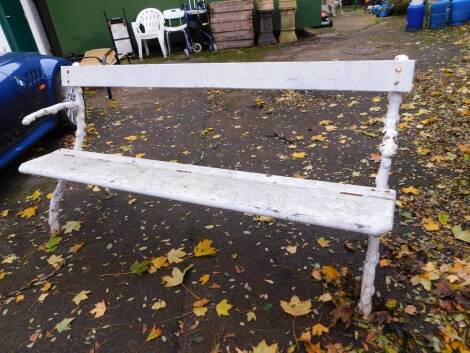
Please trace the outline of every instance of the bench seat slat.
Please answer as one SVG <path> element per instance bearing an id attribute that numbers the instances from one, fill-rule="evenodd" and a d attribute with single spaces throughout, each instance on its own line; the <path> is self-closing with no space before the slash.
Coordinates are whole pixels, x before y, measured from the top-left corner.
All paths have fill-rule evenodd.
<path id="1" fill-rule="evenodd" d="M 396 60 L 373 60 L 369 61 L 270 62 L 242 63 L 215 63 L 169 64 L 122 65 L 78 66 L 74 67 L 66 66 L 62 67 L 62 81 L 64 86 L 101 87 L 149 87 L 172 88 L 215 88 L 238 89 L 276 89 L 354 91 L 392 92 L 411 92 L 415 62 L 411 60 L 402 61 Z"/>
<path id="2" fill-rule="evenodd" d="M 88 184 L 145 195 L 267 216 L 368 234 L 377 235 L 392 230 L 396 193 L 392 190 L 378 190 L 368 187 L 317 181 L 197 166 L 81 151 L 62 149 L 22 164 L 18 170 L 24 173 Z"/>

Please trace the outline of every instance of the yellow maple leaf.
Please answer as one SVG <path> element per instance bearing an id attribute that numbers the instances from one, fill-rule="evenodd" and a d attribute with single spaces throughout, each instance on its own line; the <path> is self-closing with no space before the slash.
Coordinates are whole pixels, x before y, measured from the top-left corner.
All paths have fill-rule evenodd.
<path id="1" fill-rule="evenodd" d="M 209 280 L 210 279 L 210 275 L 209 274 L 206 274 L 202 275 L 199 279 L 200 284 L 202 285 L 206 284 Z"/>
<path id="2" fill-rule="evenodd" d="M 6 277 L 7 273 L 4 271 L 0 271 L 0 280 L 4 279 Z"/>
<path id="3" fill-rule="evenodd" d="M 46 292 L 52 287 L 52 283 L 48 281 L 46 281 L 40 289 L 40 291 L 44 293 L 45 292 Z"/>
<path id="4" fill-rule="evenodd" d="M 441 228 L 440 227 L 439 223 L 435 221 L 431 218 L 424 218 L 422 222 L 422 224 L 425 230 L 430 231 L 437 231 Z"/>
<path id="5" fill-rule="evenodd" d="M 184 260 L 182 259 L 185 255 L 186 257 L 186 251 L 185 253 L 184 248 L 179 248 L 177 249 L 171 249 L 167 254 L 167 258 L 169 263 L 180 263 Z"/>
<path id="6" fill-rule="evenodd" d="M 428 291 L 432 290 L 431 289 L 431 281 L 427 278 L 424 277 L 420 275 L 415 275 L 410 280 L 413 286 L 420 284 Z"/>
<path id="7" fill-rule="evenodd" d="M 95 318 L 99 318 L 103 316 L 105 313 L 107 308 L 104 300 L 95 304 L 93 309 L 90 312 L 90 314 L 94 315 Z"/>
<path id="8" fill-rule="evenodd" d="M 320 135 L 315 135 L 310 138 L 311 141 L 323 142 L 327 139 L 326 138 L 324 135 L 318 134 Z"/>
<path id="9" fill-rule="evenodd" d="M 305 158 L 306 154 L 305 152 L 293 152 L 291 155 L 292 158 L 297 159 Z"/>
<path id="10" fill-rule="evenodd" d="M 406 194 L 420 195 L 420 191 L 416 188 L 412 186 L 408 186 L 410 187 L 405 187 L 401 188 L 401 191 Z"/>
<path id="11" fill-rule="evenodd" d="M 34 201 L 38 200 L 42 193 L 41 194 L 40 190 L 35 190 L 32 194 L 26 197 L 26 200 L 30 201 Z"/>
<path id="12" fill-rule="evenodd" d="M 165 301 L 161 299 L 159 299 L 154 303 L 152 304 L 151 309 L 154 310 L 158 310 L 166 308 L 166 304 L 167 305 Z"/>
<path id="13" fill-rule="evenodd" d="M 203 298 L 204 299 L 200 299 L 193 303 L 193 312 L 197 317 L 201 317 L 205 316 L 208 310 L 209 309 L 205 306 L 210 302 L 210 300 Z"/>
<path id="14" fill-rule="evenodd" d="M 135 155 L 135 158 L 141 159 L 147 154 L 145 153 L 139 153 Z"/>
<path id="15" fill-rule="evenodd" d="M 81 292 L 74 296 L 75 297 L 71 300 L 77 305 L 79 305 L 81 301 L 88 299 L 88 294 L 89 294 L 92 292 L 88 290 L 82 290 Z"/>
<path id="16" fill-rule="evenodd" d="M 146 340 L 146 342 L 152 341 L 153 340 L 161 336 L 162 334 L 162 332 L 160 328 L 157 328 L 154 324 Z"/>
<path id="17" fill-rule="evenodd" d="M 327 283 L 333 282 L 337 280 L 341 277 L 341 275 L 333 266 L 327 265 L 328 266 L 323 266 L 321 269 L 322 274 L 324 275 Z"/>
<path id="18" fill-rule="evenodd" d="M 194 253 L 196 257 L 209 256 L 215 256 L 217 252 L 217 249 L 212 246 L 212 240 L 206 239 L 204 239 L 198 243 L 195 247 L 194 249 Z"/>
<path id="19" fill-rule="evenodd" d="M 167 257 L 165 256 L 161 256 L 157 257 L 151 258 L 150 265 L 148 272 L 150 273 L 154 273 L 158 270 L 164 267 L 168 266 L 167 259 Z"/>
<path id="20" fill-rule="evenodd" d="M 25 298 L 24 294 L 18 294 L 15 298 L 16 303 L 23 301 Z"/>
<path id="21" fill-rule="evenodd" d="M 284 301 L 280 301 L 281 308 L 287 313 L 291 315 L 296 317 L 299 316 L 307 315 L 311 310 L 311 300 L 309 299 L 302 301 L 296 296 L 292 296 L 289 302 Z"/>
<path id="22" fill-rule="evenodd" d="M 138 137 L 134 135 L 131 135 L 124 138 L 127 141 L 132 142 L 138 139 Z"/>
<path id="23" fill-rule="evenodd" d="M 17 259 L 19 258 L 14 254 L 11 254 L 7 256 L 2 260 L 2 264 L 10 264 Z"/>
<path id="24" fill-rule="evenodd" d="M 219 317 L 222 316 L 226 316 L 230 315 L 229 312 L 233 305 L 230 304 L 227 299 L 222 299 L 216 306 L 216 311 Z"/>
<path id="25" fill-rule="evenodd" d="M 317 239 L 317 243 L 322 247 L 329 247 L 330 245 L 330 241 L 324 238 L 325 237 L 320 237 L 322 238 Z"/>
<path id="26" fill-rule="evenodd" d="M 177 267 L 173 268 L 171 276 L 163 276 L 162 279 L 163 282 L 165 287 L 174 287 L 179 285 L 183 282 L 184 278 L 185 275 L 188 270 L 194 266 L 190 265 L 187 267 L 182 271 L 177 268 Z"/>
<path id="27" fill-rule="evenodd" d="M 253 346 L 253 353 L 279 353 L 278 344 L 276 343 L 271 344 L 273 345 L 268 345 L 266 341 L 264 340 L 260 342 L 259 342 L 257 346 Z"/>
<path id="28" fill-rule="evenodd" d="M 246 313 L 247 318 L 247 322 L 254 321 L 256 321 L 256 314 L 252 311 L 250 311 Z"/>
<path id="29" fill-rule="evenodd" d="M 36 206 L 33 206 L 22 210 L 17 213 L 20 217 L 25 218 L 30 218 L 34 216 L 35 216 L 37 208 Z"/>
<path id="30" fill-rule="evenodd" d="M 0 217 L 7 217 L 9 212 L 9 209 L 5 209 L 5 210 L 0 211 Z"/>
<path id="31" fill-rule="evenodd" d="M 62 255 L 56 256 L 58 255 L 51 255 L 47 260 L 48 264 L 52 266 L 55 269 L 59 269 L 65 261 Z"/>
<path id="32" fill-rule="evenodd" d="M 326 327 L 320 323 L 318 323 L 313 326 L 312 327 L 311 331 L 313 336 L 320 336 L 324 333 L 328 333 L 329 331 L 328 327 Z"/>
<path id="33" fill-rule="evenodd" d="M 385 304 L 385 306 L 389 309 L 393 309 L 397 306 L 398 302 L 396 299 L 388 299 Z"/>

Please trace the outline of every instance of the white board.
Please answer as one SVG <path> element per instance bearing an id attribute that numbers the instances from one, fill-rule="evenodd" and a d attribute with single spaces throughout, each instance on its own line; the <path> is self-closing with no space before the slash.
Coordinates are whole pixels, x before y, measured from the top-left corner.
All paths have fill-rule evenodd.
<path id="1" fill-rule="evenodd" d="M 62 67 L 62 81 L 65 86 L 103 87 L 143 87 L 252 89 L 332 90 L 339 91 L 411 92 L 414 72 L 415 60 L 382 60 L 380 61 L 338 61 L 316 62 L 267 62 L 245 63 L 214 63 L 125 65 L 107 66 Z"/>

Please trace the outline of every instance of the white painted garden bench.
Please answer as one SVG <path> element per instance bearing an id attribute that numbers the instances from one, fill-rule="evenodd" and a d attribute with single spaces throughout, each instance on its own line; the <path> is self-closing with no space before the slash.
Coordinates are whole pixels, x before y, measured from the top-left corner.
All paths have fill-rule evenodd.
<path id="1" fill-rule="evenodd" d="M 364 268 L 361 297 L 359 308 L 365 316 L 370 315 L 374 290 L 375 269 L 379 259 L 379 235 L 392 230 L 396 195 L 394 190 L 387 189 L 392 156 L 397 152 L 396 138 L 402 92 L 411 92 L 415 63 L 402 54 L 394 60 L 380 61 L 363 61 L 239 63 L 147 65 L 93 66 L 62 67 L 62 84 L 70 88 L 69 101 L 41 110 L 24 118 L 24 123 L 28 124 L 38 118 L 66 108 L 72 120 L 77 123 L 76 142 L 73 150 L 62 149 L 24 163 L 19 168 L 20 172 L 59 179 L 59 183 L 54 191 L 49 212 L 49 222 L 52 234 L 60 233 L 59 214 L 59 202 L 62 198 L 66 181 L 97 185 L 102 187 L 225 209 L 251 213 L 310 224 L 367 234 L 369 243 Z M 368 187 L 267 175 L 237 171 L 81 151 L 85 132 L 85 114 L 81 87 L 137 87 L 312 90 L 388 92 L 389 101 L 384 128 L 385 136 L 380 148 L 382 157 L 375 187 Z"/>

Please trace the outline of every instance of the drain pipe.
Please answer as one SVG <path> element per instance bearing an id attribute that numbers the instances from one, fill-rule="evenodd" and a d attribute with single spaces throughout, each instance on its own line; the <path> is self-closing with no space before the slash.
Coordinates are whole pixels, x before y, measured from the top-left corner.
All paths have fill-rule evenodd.
<path id="1" fill-rule="evenodd" d="M 29 25 L 39 52 L 40 53 L 46 55 L 51 55 L 52 53 L 51 47 L 47 36 L 41 19 L 35 4 L 32 0 L 20 0 L 25 16 Z"/>

